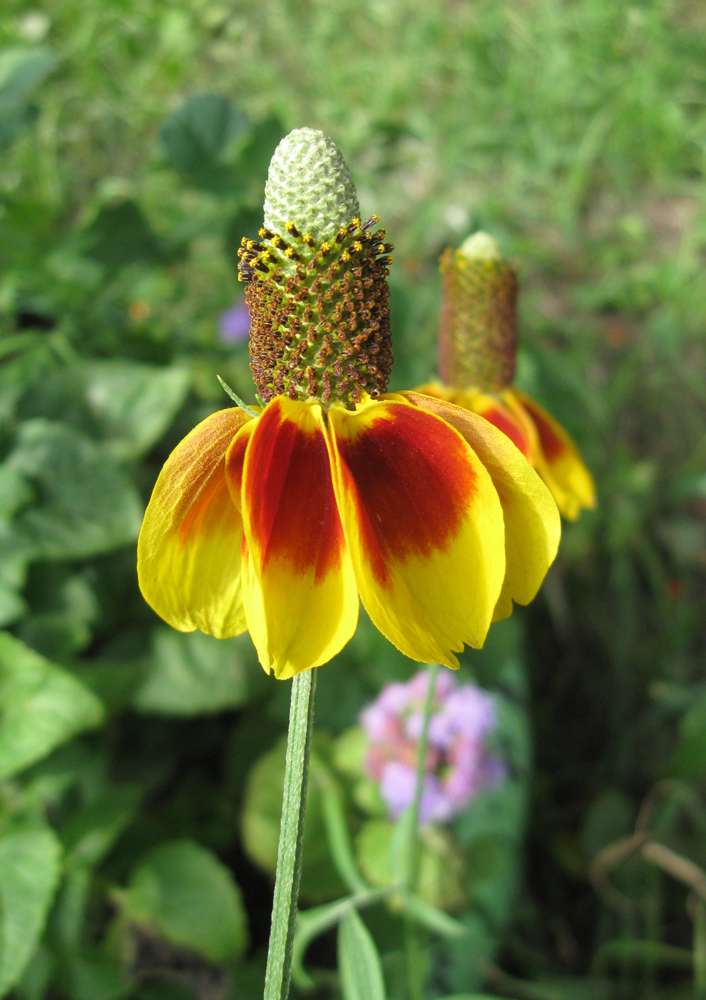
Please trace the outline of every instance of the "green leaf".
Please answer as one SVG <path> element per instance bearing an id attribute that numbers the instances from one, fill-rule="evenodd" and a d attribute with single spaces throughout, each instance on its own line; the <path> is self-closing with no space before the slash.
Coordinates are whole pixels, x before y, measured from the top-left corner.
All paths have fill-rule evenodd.
<path id="1" fill-rule="evenodd" d="M 6 833 L 0 839 L 0 996 L 5 996 L 18 980 L 38 943 L 58 881 L 60 870 L 61 847 L 54 833 L 48 829 Z"/>
<path id="2" fill-rule="evenodd" d="M 119 359 L 95 361 L 84 366 L 85 396 L 91 413 L 98 425 L 98 429 L 112 455 L 119 459 L 139 457 L 161 438 L 170 425 L 188 393 L 191 377 L 187 369 L 175 367 L 162 368 Z"/>
<path id="3" fill-rule="evenodd" d="M 116 895 L 118 901 L 131 921 L 161 935 L 172 944 L 185 947 L 216 963 L 232 961 L 240 956 L 247 946 L 246 915 L 239 890 L 230 871 L 209 850 L 190 840 L 179 840 L 159 845 L 145 856 L 132 874 L 127 890 Z"/>
<path id="4" fill-rule="evenodd" d="M 338 966 L 344 1000 L 385 1000 L 386 994 L 380 959 L 375 943 L 358 913 L 351 909 L 340 923 L 338 935 Z"/>
<path id="5" fill-rule="evenodd" d="M 442 909 L 452 909 L 462 905 L 464 897 L 463 859 L 456 844 L 447 832 L 437 827 L 420 827 L 418 874 L 416 892 L 427 904 Z M 370 820 L 361 827 L 355 842 L 357 858 L 364 877 L 372 886 L 385 887 L 398 883 L 400 874 L 398 870 L 400 836 L 395 836 L 401 827 L 385 820 Z"/>
<path id="6" fill-rule="evenodd" d="M 13 48 L 0 54 L 0 149 L 7 147 L 19 134 L 24 126 L 31 121 L 34 110 L 31 100 L 32 94 L 54 68 L 56 60 L 46 49 L 31 49 Z"/>
<path id="7" fill-rule="evenodd" d="M 117 269 L 135 262 L 155 263 L 162 259 L 162 253 L 158 239 L 145 217 L 139 205 L 134 201 L 128 199 L 103 205 L 85 232 L 86 245 L 85 254 L 110 269 Z"/>
<path id="8" fill-rule="evenodd" d="M 264 675 L 251 656 L 246 656 L 242 638 L 219 640 L 199 632 L 184 634 L 165 627 L 158 627 L 154 633 L 151 667 L 143 683 L 134 695 L 134 706 L 141 711 L 172 715 L 187 716 L 219 711 L 244 705 L 263 683 Z"/>
<path id="9" fill-rule="evenodd" d="M 65 848 L 67 864 L 89 865 L 93 866 L 101 862 L 108 853 L 125 828 L 134 818 L 142 794 L 138 787 L 113 784 L 102 796 L 71 815 L 61 830 L 61 837 Z"/>
<path id="10" fill-rule="evenodd" d="M 10 777 L 47 755 L 55 748 L 85 729 L 99 725 L 103 717 L 102 703 L 69 673 L 54 665 L 7 633 L 0 633 L 0 778 Z"/>
<path id="11" fill-rule="evenodd" d="M 81 954 L 71 956 L 61 970 L 60 981 L 62 996 L 66 995 L 73 1000 L 121 1000 L 128 997 L 134 997 L 135 984 L 127 978 L 124 970 L 116 964 L 109 961 L 96 949 L 83 949 Z"/>
<path id="12" fill-rule="evenodd" d="M 22 510 L 15 522 L 20 535 L 32 548 L 34 558 L 57 559 L 81 559 L 107 552 L 134 541 L 139 531 L 143 512 L 143 505 L 133 484 L 106 452 L 82 435 L 66 426 L 41 420 L 29 420 L 21 426 L 15 448 L 8 459 L 8 464 L 23 474 L 36 489 L 39 499 L 37 503 Z"/>
<path id="13" fill-rule="evenodd" d="M 166 157 L 170 165 L 195 185 L 208 190 L 226 190 L 230 187 L 235 188 L 233 168 L 223 163 L 223 156 L 232 141 L 246 132 L 248 128 L 247 118 L 226 98 L 213 94 L 194 96 L 169 116 L 160 133 L 160 141 Z"/>
<path id="14" fill-rule="evenodd" d="M 706 691 L 702 691 L 699 695 L 695 695 L 691 706 L 681 719 L 679 730 L 679 738 L 668 769 L 668 773 L 677 775 L 677 777 L 698 779 L 702 776 L 706 767 Z"/>

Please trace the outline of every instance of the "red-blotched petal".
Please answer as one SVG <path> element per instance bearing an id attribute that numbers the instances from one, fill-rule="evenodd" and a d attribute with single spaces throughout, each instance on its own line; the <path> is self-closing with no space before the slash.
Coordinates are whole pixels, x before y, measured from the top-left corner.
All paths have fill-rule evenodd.
<path id="1" fill-rule="evenodd" d="M 430 383 L 413 390 L 418 394 L 432 397 L 444 400 L 478 413 L 504 433 L 524 455 L 531 463 L 533 459 L 532 438 L 532 428 L 519 419 L 517 414 L 512 412 L 497 399 L 490 395 L 471 388 L 463 390 L 449 388 L 438 383 Z"/>
<path id="2" fill-rule="evenodd" d="M 242 535 L 242 520 L 230 497 L 225 475 L 225 454 L 236 434 L 250 418 L 240 409 L 232 408 L 215 413 L 202 422 L 175 448 L 162 469 L 146 511 L 138 543 L 138 579 L 144 597 L 157 613 L 179 631 L 199 630 L 222 638 L 242 633 L 246 627 L 241 591 L 240 555 Z"/>
<path id="3" fill-rule="evenodd" d="M 403 393 L 406 399 L 428 412 L 435 413 L 457 429 L 478 456 L 491 476 L 502 505 L 505 525 L 506 572 L 502 591 L 494 616 L 495 620 L 508 616 L 512 609 L 512 600 L 525 605 L 533 599 L 557 552 L 561 529 L 557 506 L 547 488 L 522 455 L 496 427 L 475 413 L 450 403 L 415 393 Z"/>
<path id="4" fill-rule="evenodd" d="M 536 433 L 533 464 L 551 491 L 562 514 L 569 520 L 576 520 L 582 508 L 594 509 L 595 503 L 595 485 L 571 438 L 551 415 L 527 396 L 515 389 L 506 390 L 503 399 L 507 406 L 512 409 L 519 419 L 523 419 L 532 425 Z"/>
<path id="5" fill-rule="evenodd" d="M 479 647 L 485 638 L 504 576 L 504 538 L 501 506 L 488 474 L 460 434 L 438 417 L 392 398 L 382 401 L 365 401 L 353 412 L 333 406 L 327 414 L 336 495 L 362 601 L 377 628 L 404 653 L 416 660 L 459 666 L 455 655 L 466 644 Z"/>
<path id="6" fill-rule="evenodd" d="M 243 450 L 243 436 L 235 440 L 226 465 L 234 496 L 240 493 L 246 543 L 243 567 L 244 600 L 248 626 L 264 669 L 282 679 L 330 660 L 351 637 L 357 624 L 358 602 L 355 580 L 334 495 L 321 407 L 278 397 L 271 401 L 256 422 Z"/>

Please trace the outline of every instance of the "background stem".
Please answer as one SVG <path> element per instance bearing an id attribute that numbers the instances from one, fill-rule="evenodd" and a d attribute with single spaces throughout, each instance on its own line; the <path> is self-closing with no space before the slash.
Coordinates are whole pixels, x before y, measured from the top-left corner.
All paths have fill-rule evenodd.
<path id="1" fill-rule="evenodd" d="M 417 880 L 419 846 L 418 841 L 419 816 L 423 790 L 423 782 L 426 766 L 429 726 L 434 703 L 438 675 L 440 668 L 440 664 L 431 664 L 428 669 L 428 683 L 423 710 L 422 727 L 418 741 L 415 774 L 415 792 L 408 824 L 409 840 L 406 850 L 407 867 L 405 875 L 405 884 L 409 892 L 414 892 Z M 409 1000 L 423 1000 L 423 973 L 417 928 L 410 918 L 405 917 L 405 942 L 406 974 Z"/>

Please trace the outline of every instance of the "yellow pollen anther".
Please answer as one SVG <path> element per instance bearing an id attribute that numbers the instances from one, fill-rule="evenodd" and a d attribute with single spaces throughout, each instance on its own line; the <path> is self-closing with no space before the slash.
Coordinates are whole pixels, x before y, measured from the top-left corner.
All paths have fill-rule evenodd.
<path id="1" fill-rule="evenodd" d="M 373 213 L 372 218 L 375 224 L 376 224 L 379 222 L 379 218 L 375 213 L 374 215 Z"/>
<path id="2" fill-rule="evenodd" d="M 285 223 L 285 227 L 288 232 L 290 232 L 294 229 L 295 225 L 293 222 L 289 221 Z"/>
<path id="3" fill-rule="evenodd" d="M 321 248 L 320 248 L 323 253 L 327 253 L 331 251 L 331 246 L 329 242 L 325 241 L 321 246 Z"/>
<path id="4" fill-rule="evenodd" d="M 361 218 L 356 217 L 352 219 L 352 224 L 358 227 L 360 227 L 361 222 Z"/>
<path id="5" fill-rule="evenodd" d="M 276 234 L 274 235 L 273 235 L 270 241 L 271 243 L 274 247 L 278 247 L 281 241 L 281 238 Z"/>
<path id="6" fill-rule="evenodd" d="M 246 242 L 246 249 L 251 250 L 253 250 L 255 245 L 254 240 L 250 239 L 249 238 Z"/>
<path id="7" fill-rule="evenodd" d="M 270 253 L 268 250 L 264 250 L 259 256 L 259 259 L 263 262 L 264 262 L 270 259 Z"/>
<path id="8" fill-rule="evenodd" d="M 264 238 L 265 237 L 267 232 L 265 228 L 261 227 L 258 231 L 258 235 L 262 238 Z"/>
<path id="9" fill-rule="evenodd" d="M 314 241 L 312 236 L 308 233 L 304 233 L 302 237 L 303 242 L 308 245 L 312 245 Z"/>
<path id="10" fill-rule="evenodd" d="M 292 247 L 287 247 L 287 248 L 284 252 L 285 257 L 290 258 L 294 255 L 294 251 Z"/>
<path id="11" fill-rule="evenodd" d="M 385 251 L 385 247 L 384 243 L 379 243 L 376 249 L 378 253 L 384 253 Z"/>
<path id="12" fill-rule="evenodd" d="M 344 250 L 341 255 L 341 260 L 345 261 L 343 262 L 348 262 L 351 258 L 351 256 L 348 250 Z"/>
<path id="13" fill-rule="evenodd" d="M 356 240 L 353 244 L 353 249 L 357 252 L 362 252 L 363 248 L 363 244 L 360 240 Z"/>

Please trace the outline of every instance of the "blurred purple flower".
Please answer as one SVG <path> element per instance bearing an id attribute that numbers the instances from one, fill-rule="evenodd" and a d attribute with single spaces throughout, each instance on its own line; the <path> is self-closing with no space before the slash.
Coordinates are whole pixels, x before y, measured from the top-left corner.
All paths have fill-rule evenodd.
<path id="1" fill-rule="evenodd" d="M 507 775 L 503 761 L 487 749 L 486 739 L 497 723 L 494 697 L 472 684 L 459 686 L 451 674 L 445 672 L 438 675 L 429 730 L 429 742 L 420 808 L 420 822 L 446 822 L 466 807 L 471 798 L 484 788 L 497 784 Z M 422 729 L 423 707 L 427 686 L 427 672 L 421 672 L 406 684 L 388 684 L 376 700 L 362 712 L 361 721 L 369 740 L 365 764 L 367 775 L 379 783 L 381 794 L 393 818 L 397 818 L 413 801 L 417 744 Z"/>
<path id="2" fill-rule="evenodd" d="M 247 305 L 243 302 L 221 314 L 219 320 L 218 331 L 220 339 L 227 343 L 240 343 L 248 338 L 250 327 L 250 317 Z"/>

